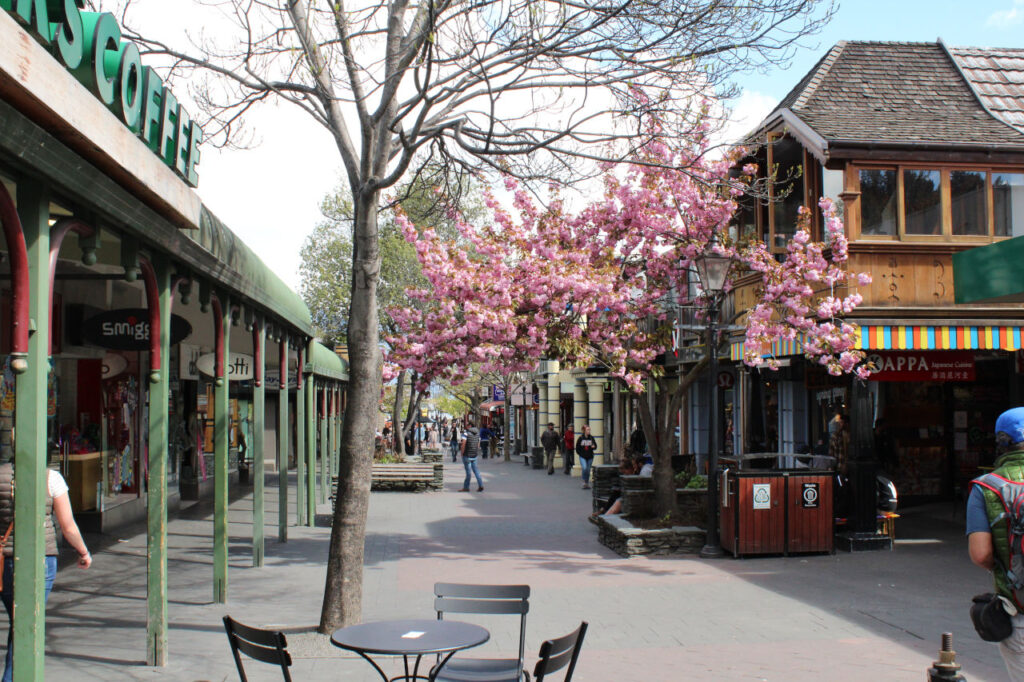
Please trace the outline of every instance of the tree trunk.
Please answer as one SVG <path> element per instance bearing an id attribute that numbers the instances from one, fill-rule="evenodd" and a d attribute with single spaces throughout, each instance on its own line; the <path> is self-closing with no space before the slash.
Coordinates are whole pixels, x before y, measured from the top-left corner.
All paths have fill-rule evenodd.
<path id="1" fill-rule="evenodd" d="M 407 370 L 402 369 L 399 374 L 396 385 L 392 415 L 392 452 L 398 455 L 402 453 L 404 433 L 399 427 L 401 416 L 401 402 Z"/>
<path id="2" fill-rule="evenodd" d="M 511 405 L 510 396 L 510 386 L 506 385 L 505 389 L 504 408 L 504 422 L 503 426 L 504 438 L 503 444 L 504 456 L 504 460 L 508 463 L 511 459 L 511 447 L 510 442 L 515 441 L 511 432 L 511 428 L 510 409 Z"/>
<path id="3" fill-rule="evenodd" d="M 653 459 L 654 469 L 652 476 L 652 483 L 654 495 L 654 515 L 658 517 L 676 513 L 677 509 L 674 474 L 671 464 L 672 448 L 672 428 L 669 416 L 669 396 L 666 390 L 656 390 L 651 380 L 648 390 L 655 390 L 654 401 L 644 398 L 637 400 L 637 410 L 646 439 L 649 453 Z"/>
<path id="4" fill-rule="evenodd" d="M 369 500 L 375 421 L 381 388 L 382 359 L 379 342 L 377 288 L 380 264 L 377 222 L 377 192 L 353 193 L 355 198 L 354 219 L 353 275 L 348 342 L 350 365 L 350 379 L 343 423 L 337 492 L 330 544 L 324 597 L 319 632 L 327 634 L 340 627 L 362 622 L 361 607 L 365 531 Z"/>

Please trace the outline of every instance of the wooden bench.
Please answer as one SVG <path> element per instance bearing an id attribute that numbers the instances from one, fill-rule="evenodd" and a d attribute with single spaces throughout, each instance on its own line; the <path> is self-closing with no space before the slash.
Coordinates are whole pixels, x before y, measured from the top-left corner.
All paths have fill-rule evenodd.
<path id="1" fill-rule="evenodd" d="M 443 463 L 434 463 L 374 464 L 371 477 L 371 490 L 386 490 L 409 489 L 418 490 L 441 489 L 443 482 Z"/>

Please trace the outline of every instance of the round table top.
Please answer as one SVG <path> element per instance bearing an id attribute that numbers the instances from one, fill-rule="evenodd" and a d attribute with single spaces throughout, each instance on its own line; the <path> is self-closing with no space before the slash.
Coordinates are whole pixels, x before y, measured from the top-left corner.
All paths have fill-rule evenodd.
<path id="1" fill-rule="evenodd" d="M 388 655 L 416 655 L 456 651 L 481 645 L 489 640 L 490 634 L 485 628 L 472 624 L 457 621 L 429 619 L 411 619 L 364 623 L 340 629 L 331 634 L 331 642 L 336 646 L 349 650 Z"/>

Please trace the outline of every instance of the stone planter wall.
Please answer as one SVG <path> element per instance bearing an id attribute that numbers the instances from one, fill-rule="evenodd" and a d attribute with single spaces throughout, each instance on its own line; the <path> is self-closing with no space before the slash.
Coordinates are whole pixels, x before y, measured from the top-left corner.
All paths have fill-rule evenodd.
<path id="1" fill-rule="evenodd" d="M 705 531 L 692 526 L 680 526 L 664 529 L 647 530 L 634 527 L 627 519 L 617 516 L 601 516 L 596 519 L 600 542 L 622 556 L 662 555 L 677 554 L 698 554 L 705 542 Z"/>
<path id="2" fill-rule="evenodd" d="M 621 476 L 623 491 L 623 515 L 636 518 L 649 518 L 653 517 L 654 501 L 653 481 L 650 477 L 630 476 Z M 686 524 L 702 527 L 706 525 L 706 489 L 699 489 L 677 488 L 676 492 L 678 509 Z"/>

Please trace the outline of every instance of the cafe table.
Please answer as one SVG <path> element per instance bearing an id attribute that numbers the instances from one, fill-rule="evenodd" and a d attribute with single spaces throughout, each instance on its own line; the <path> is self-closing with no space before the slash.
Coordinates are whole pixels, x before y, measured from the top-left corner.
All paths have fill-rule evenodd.
<path id="1" fill-rule="evenodd" d="M 485 628 L 472 624 L 449 620 L 423 619 L 407 619 L 364 623 L 340 629 L 331 634 L 331 642 L 337 647 L 355 652 L 369 662 L 385 682 L 393 682 L 397 680 L 430 680 L 428 676 L 419 674 L 420 659 L 426 655 L 444 655 L 441 667 L 458 651 L 481 645 L 489 640 L 490 634 Z M 403 656 L 404 674 L 390 679 L 377 663 L 372 659 L 370 655 Z M 415 656 L 415 662 L 411 671 L 409 658 Z"/>

